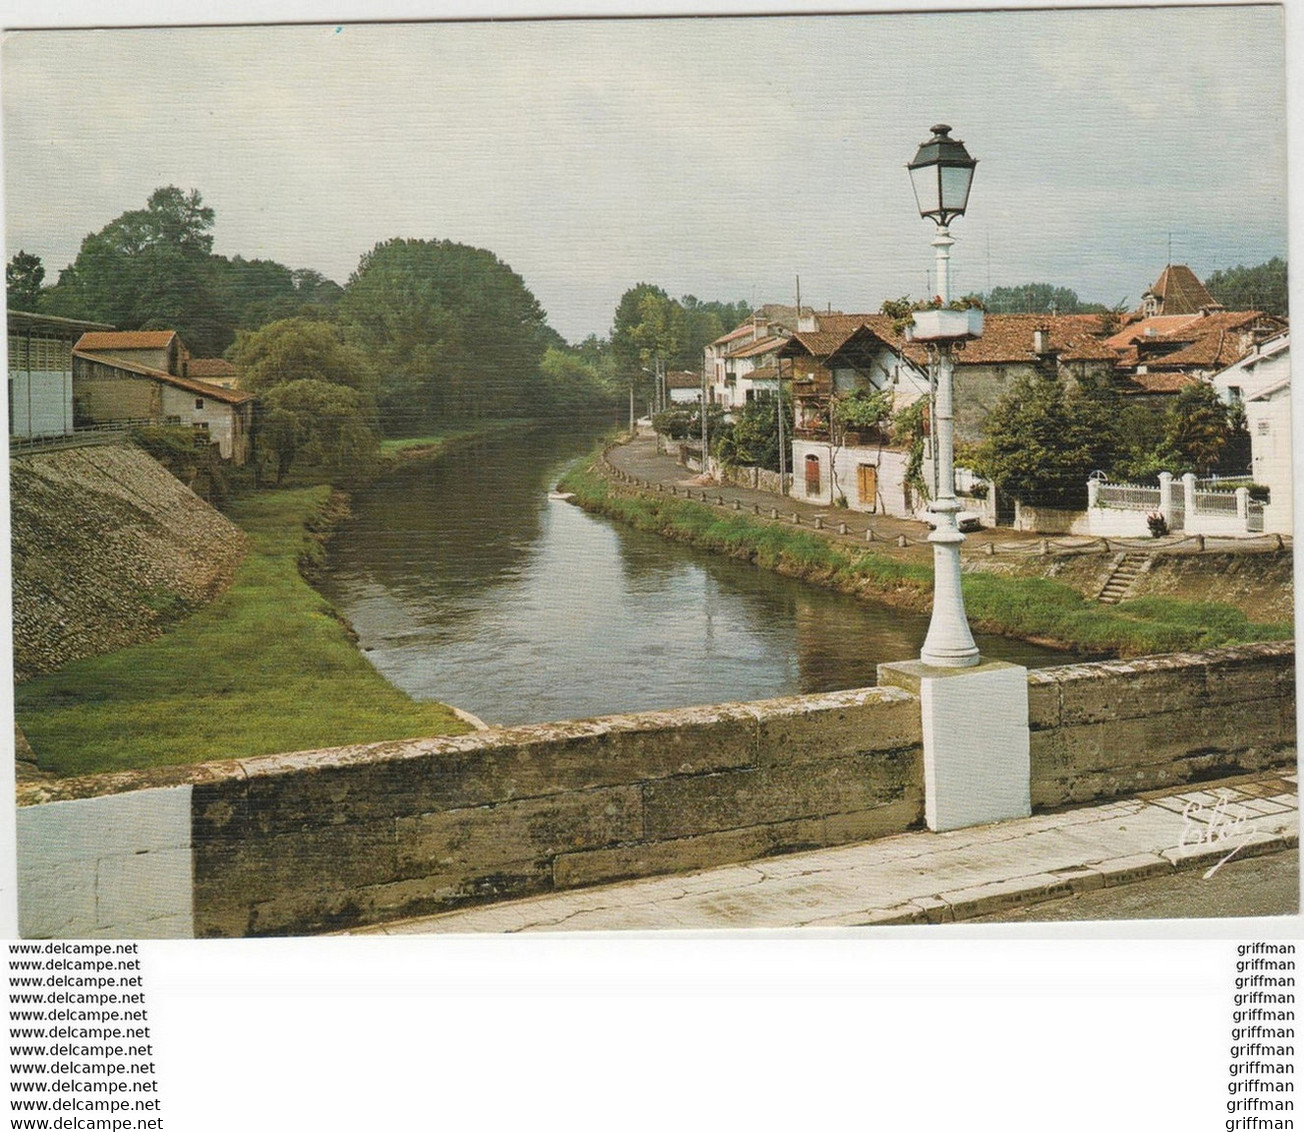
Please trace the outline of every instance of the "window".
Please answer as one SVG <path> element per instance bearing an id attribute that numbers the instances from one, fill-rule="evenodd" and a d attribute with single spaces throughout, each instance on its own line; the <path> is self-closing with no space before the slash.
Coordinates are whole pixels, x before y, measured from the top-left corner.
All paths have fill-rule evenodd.
<path id="1" fill-rule="evenodd" d="M 202 410 L 204 407 L 204 398 L 196 398 L 195 405 L 195 410 Z"/>
<path id="2" fill-rule="evenodd" d="M 1243 392 L 1241 387 L 1235 386 L 1228 386 L 1228 402 L 1233 405 L 1240 404 L 1243 400 Z"/>

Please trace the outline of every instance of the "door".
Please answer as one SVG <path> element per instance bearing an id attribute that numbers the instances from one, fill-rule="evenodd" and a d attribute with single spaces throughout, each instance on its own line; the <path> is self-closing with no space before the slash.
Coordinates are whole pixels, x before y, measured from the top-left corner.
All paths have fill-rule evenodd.
<path id="1" fill-rule="evenodd" d="M 820 461 L 818 456 L 812 454 L 805 457 L 805 477 L 806 495 L 811 496 L 820 494 L 821 486 Z"/>
<path id="2" fill-rule="evenodd" d="M 858 495 L 860 503 L 867 506 L 871 512 L 876 512 L 877 488 L 877 466 L 870 464 L 859 464 L 857 470 Z"/>

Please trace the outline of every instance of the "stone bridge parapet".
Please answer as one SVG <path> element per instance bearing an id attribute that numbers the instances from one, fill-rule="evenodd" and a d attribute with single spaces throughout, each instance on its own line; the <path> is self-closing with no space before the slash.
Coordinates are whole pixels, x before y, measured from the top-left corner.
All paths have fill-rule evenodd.
<path id="1" fill-rule="evenodd" d="M 878 688 L 483 731 L 456 737 L 404 741 L 19 785 L 20 924 L 25 937 L 233 936 L 314 932 L 534 893 L 643 876 L 689 871 L 792 851 L 864 841 L 921 827 L 924 807 L 920 701 L 902 688 Z M 1040 670 L 1028 674 L 1033 808 L 1082 803 L 1293 762 L 1295 735 L 1294 644 L 1280 643 Z"/>

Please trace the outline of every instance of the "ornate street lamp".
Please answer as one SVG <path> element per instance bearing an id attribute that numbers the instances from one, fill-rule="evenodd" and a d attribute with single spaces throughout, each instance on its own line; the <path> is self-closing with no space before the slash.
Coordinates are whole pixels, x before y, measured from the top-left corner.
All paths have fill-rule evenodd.
<path id="1" fill-rule="evenodd" d="M 950 311 L 949 258 L 953 241 L 947 228 L 951 220 L 965 213 L 976 163 L 959 140 L 950 138 L 948 125 L 933 125 L 930 138 L 921 143 L 908 167 L 921 217 L 933 220 L 938 229 L 934 241 L 940 309 L 914 312 L 913 339 L 929 343 L 936 351 L 936 397 L 931 430 L 936 451 L 937 479 L 935 497 L 930 504 L 934 528 L 928 539 L 934 546 L 935 583 L 932 616 L 920 658 L 925 664 L 941 667 L 968 667 L 980 663 L 979 652 L 968 626 L 961 587 L 960 547 L 964 539 L 958 528 L 954 480 L 953 349 L 957 343 L 982 335 L 981 311 Z"/>

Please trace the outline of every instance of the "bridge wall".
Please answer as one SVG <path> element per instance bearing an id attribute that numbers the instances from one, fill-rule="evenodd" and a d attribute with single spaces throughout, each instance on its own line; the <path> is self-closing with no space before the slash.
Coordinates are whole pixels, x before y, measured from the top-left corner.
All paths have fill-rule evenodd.
<path id="1" fill-rule="evenodd" d="M 218 936 L 306 933 L 580 885 L 697 869 L 792 851 L 862 841 L 920 828 L 924 808 L 919 702 L 900 688 L 873 689 L 478 732 L 465 735 L 20 785 L 20 920 L 25 937 L 82 937 L 163 934 Z M 1029 674 L 1033 803 L 1038 808 L 1084 803 L 1293 762 L 1295 737 L 1294 648 L 1286 643 L 1043 670 Z M 122 822 L 105 820 L 104 806 L 137 806 L 148 796 L 188 799 L 188 832 L 144 833 L 148 844 L 123 846 Z M 172 896 L 140 912 L 155 866 Z M 76 827 L 76 860 L 50 848 Z M 190 893 L 177 886 L 178 862 L 188 854 Z"/>

